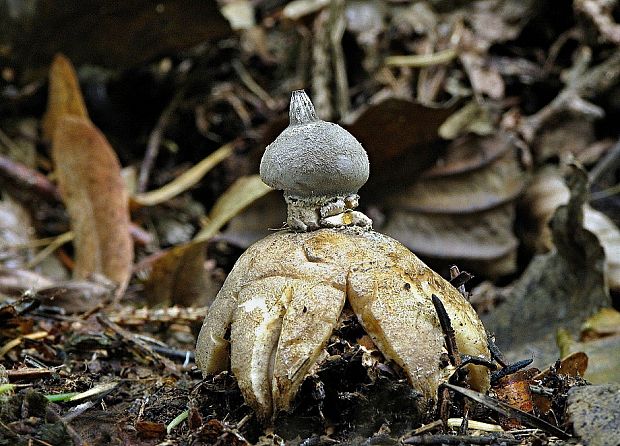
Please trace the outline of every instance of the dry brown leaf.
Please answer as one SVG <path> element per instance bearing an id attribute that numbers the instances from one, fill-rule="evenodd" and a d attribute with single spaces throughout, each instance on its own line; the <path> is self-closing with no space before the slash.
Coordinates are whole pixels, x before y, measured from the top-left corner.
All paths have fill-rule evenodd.
<path id="1" fill-rule="evenodd" d="M 589 361 L 588 355 L 583 352 L 575 352 L 563 357 L 558 367 L 555 362 L 550 366 L 536 375 L 533 379 L 536 380 L 541 380 L 551 372 L 553 367 L 556 373 L 573 377 L 583 377 L 587 369 Z"/>
<path id="2" fill-rule="evenodd" d="M 595 129 L 594 120 L 583 116 L 578 116 L 574 114 L 567 114 L 556 116 L 554 120 L 547 122 L 540 130 L 532 145 L 532 151 L 535 158 L 538 163 L 542 163 L 552 158 L 566 159 L 569 155 L 580 156 L 595 140 Z"/>
<path id="3" fill-rule="evenodd" d="M 205 258 L 206 242 L 190 242 L 172 248 L 159 254 L 152 262 L 148 278 L 144 283 L 146 301 L 149 306 L 163 305 L 168 306 L 173 305 L 190 306 L 196 304 L 201 296 L 208 294 L 210 284 L 205 267 L 206 256 Z M 211 289 L 211 296 L 207 296 L 208 304 L 214 297 L 218 289 Z"/>
<path id="4" fill-rule="evenodd" d="M 100 273 L 119 284 L 119 292 L 123 290 L 130 278 L 133 259 L 133 244 L 130 234 L 129 223 L 128 195 L 120 174 L 120 164 L 115 153 L 99 130 L 85 118 L 65 115 L 59 118 L 52 142 L 52 157 L 56 167 L 56 172 L 60 191 L 70 216 L 72 229 L 74 233 L 75 261 L 74 277 L 85 278 L 94 273 Z"/>
<path id="5" fill-rule="evenodd" d="M 469 214 L 476 211 L 489 209 L 515 199 L 523 190 L 526 178 L 525 173 L 515 155 L 515 150 L 509 139 L 500 135 L 495 137 L 479 139 L 463 139 L 454 143 L 440 164 L 424 172 L 417 181 L 400 193 L 386 198 L 389 207 L 423 213 L 446 213 Z"/>
<path id="6" fill-rule="evenodd" d="M 594 384 L 599 384 L 613 382 L 620 383 L 620 335 L 616 334 L 583 342 L 577 342 L 572 339 L 563 346 L 562 353 L 568 355 L 578 352 L 582 352 L 586 354 L 589 359 L 587 371 L 583 375 L 585 379 Z"/>
<path id="7" fill-rule="evenodd" d="M 42 125 L 43 135 L 44 139 L 51 141 L 53 137 L 59 121 L 64 115 L 71 115 L 88 119 L 88 113 L 82 95 L 76 73 L 70 61 L 63 54 L 57 54 L 50 68 L 49 79 L 49 89 L 47 110 L 43 119 Z"/>
<path id="8" fill-rule="evenodd" d="M 523 197 L 523 204 L 526 208 L 530 221 L 530 229 L 526 236 L 526 241 L 538 251 L 543 252 L 550 250 L 553 246 L 551 231 L 548 224 L 555 211 L 558 207 L 567 203 L 570 196 L 569 190 L 562 179 L 560 172 L 554 168 L 549 168 L 538 173 L 528 187 Z M 584 216 L 584 227 L 596 235 L 605 252 L 606 273 L 609 286 L 611 290 L 620 290 L 620 230 L 607 216 L 586 204 L 583 208 Z"/>
<path id="9" fill-rule="evenodd" d="M 230 220 L 226 228 L 222 233 L 220 237 L 230 243 L 241 248 L 245 249 L 255 242 L 269 235 L 275 229 L 281 228 L 286 220 L 287 216 L 286 205 L 281 195 L 274 193 L 270 193 L 259 199 L 246 209 Z"/>
<path id="10" fill-rule="evenodd" d="M 496 277 L 512 273 L 516 267 L 516 250 L 518 242 L 511 229 L 514 221 L 514 206 L 510 203 L 480 213 L 457 215 L 425 214 L 395 210 L 388 215 L 388 224 L 380 230 L 397 239 L 419 255 L 453 262 L 470 270 L 491 277 Z"/>
<path id="11" fill-rule="evenodd" d="M 484 138 L 472 136 L 455 141 L 449 146 L 446 154 L 435 167 L 423 173 L 418 180 L 400 192 L 391 195 L 384 200 L 387 210 L 387 224 L 381 230 L 401 241 L 416 253 L 430 257 L 455 261 L 474 271 L 490 276 L 504 275 L 513 272 L 516 266 L 516 250 L 518 242 L 512 230 L 515 213 L 513 200 L 521 193 L 526 181 L 526 173 L 521 165 L 516 149 L 507 136 L 499 135 Z"/>

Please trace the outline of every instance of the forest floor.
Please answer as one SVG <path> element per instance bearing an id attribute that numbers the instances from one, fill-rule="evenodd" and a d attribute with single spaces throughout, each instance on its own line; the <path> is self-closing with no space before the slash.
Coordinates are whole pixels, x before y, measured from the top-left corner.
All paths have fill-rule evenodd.
<path id="1" fill-rule="evenodd" d="M 620 139 L 620 8 L 615 0 L 350 1 L 172 1 L 155 4 L 133 0 L 118 6 L 95 7 L 88 2 L 60 9 L 43 2 L 0 2 L 0 304 L 0 445 L 199 444 L 211 445 L 448 444 L 616 445 L 620 434 Z M 287 126 L 290 91 L 307 90 L 321 119 L 339 123 L 361 142 L 370 158 L 370 180 L 360 191 L 360 209 L 373 220 L 373 228 L 398 240 L 461 291 L 477 311 L 496 346 L 489 394 L 468 390 L 462 373 L 454 373 L 433 406 L 422 405 L 399 367 L 384 357 L 346 306 L 319 362 L 304 381 L 290 413 L 279 414 L 272 423 L 261 422 L 245 402 L 231 371 L 204 377 L 193 361 L 197 335 L 212 302 L 239 256 L 253 243 L 283 226 L 287 212 L 281 195 L 263 184 L 257 174 L 263 150 Z"/>

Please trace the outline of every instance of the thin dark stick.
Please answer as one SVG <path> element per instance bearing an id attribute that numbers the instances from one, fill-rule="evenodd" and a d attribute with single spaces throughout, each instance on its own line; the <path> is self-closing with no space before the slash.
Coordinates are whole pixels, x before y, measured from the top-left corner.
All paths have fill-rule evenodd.
<path id="1" fill-rule="evenodd" d="M 456 288 L 458 288 L 462 286 L 474 277 L 473 275 L 465 271 L 461 271 L 463 272 L 460 272 L 453 278 L 449 281 L 451 285 L 452 285 Z"/>
<path id="2" fill-rule="evenodd" d="M 131 346 L 135 347 L 138 351 L 154 361 L 162 365 L 175 375 L 179 374 L 176 365 L 167 358 L 156 352 L 144 341 L 137 336 L 127 330 L 124 329 L 112 322 L 104 314 L 100 314 L 95 317 L 99 323 L 105 327 L 110 329 L 117 334 Z"/>
<path id="3" fill-rule="evenodd" d="M 149 177 L 156 160 L 164 133 L 174 112 L 177 108 L 185 95 L 186 88 L 184 87 L 177 92 L 168 105 L 161 114 L 156 125 L 149 136 L 144 158 L 140 168 L 136 189 L 137 194 L 145 191 L 148 185 Z"/>
<path id="4" fill-rule="evenodd" d="M 503 367 L 507 367 L 507 363 L 505 358 L 503 354 L 499 348 L 496 344 L 494 339 L 494 335 L 487 333 L 487 341 L 489 350 L 491 354 L 492 359 L 496 360 L 499 365 Z"/>
<path id="5" fill-rule="evenodd" d="M 451 324 L 451 321 L 439 297 L 432 293 L 432 302 L 435 308 L 444 336 L 449 359 L 451 364 L 456 367 L 460 367 L 461 360 L 457 344 L 456 343 L 455 332 Z"/>
<path id="6" fill-rule="evenodd" d="M 528 366 L 533 362 L 533 358 L 529 359 L 518 361 L 512 364 L 510 364 L 499 370 L 491 373 L 491 383 L 493 383 L 504 377 L 514 373 Z"/>
<path id="7" fill-rule="evenodd" d="M 151 348 L 153 351 L 158 353 L 165 357 L 174 360 L 178 360 L 194 362 L 195 358 L 194 353 L 190 351 L 177 349 L 155 345 L 152 345 Z"/>
<path id="8" fill-rule="evenodd" d="M 4 156 L 0 155 L 0 184 L 4 184 L 12 191 L 14 190 L 21 195 L 29 194 L 37 197 L 41 197 L 48 201 L 53 203 L 61 201 L 60 195 L 55 185 L 44 175 L 39 172 L 9 158 Z"/>
<path id="9" fill-rule="evenodd" d="M 513 407 L 504 402 L 473 390 L 453 385 L 445 382 L 443 386 L 463 395 L 506 417 L 515 418 L 523 425 L 541 429 L 550 434 L 562 439 L 567 439 L 571 436 L 559 428 L 533 415 Z"/>
<path id="10" fill-rule="evenodd" d="M 461 367 L 465 366 L 470 364 L 483 366 L 488 368 L 492 370 L 497 370 L 497 365 L 490 360 L 483 357 L 474 356 L 468 355 L 461 355 Z"/>
<path id="11" fill-rule="evenodd" d="M 603 158 L 599 160 L 589 173 L 589 179 L 590 183 L 596 182 L 602 175 L 611 170 L 615 169 L 620 166 L 620 140 L 618 140 L 611 149 L 607 152 Z"/>

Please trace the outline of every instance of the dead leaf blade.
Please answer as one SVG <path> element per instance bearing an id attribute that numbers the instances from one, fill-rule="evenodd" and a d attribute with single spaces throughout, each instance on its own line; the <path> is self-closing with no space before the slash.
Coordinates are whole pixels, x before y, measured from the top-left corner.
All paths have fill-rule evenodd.
<path id="1" fill-rule="evenodd" d="M 47 110 L 42 122 L 43 134 L 44 139 L 51 141 L 61 118 L 66 115 L 71 115 L 88 119 L 88 114 L 80 88 L 76 72 L 69 59 L 61 54 L 57 54 L 54 59 L 50 68 L 49 79 L 49 90 Z"/>
<path id="2" fill-rule="evenodd" d="M 128 202 L 128 195 L 121 177 L 119 161 L 114 151 L 99 130 L 85 118 L 67 115 L 60 118 L 53 140 L 52 149 L 52 157 L 55 163 L 60 191 L 70 216 L 76 254 L 74 277 L 85 278 L 94 273 L 100 273 L 119 284 L 122 290 L 130 278 L 133 256 L 133 244 L 129 230 L 130 224 Z"/>

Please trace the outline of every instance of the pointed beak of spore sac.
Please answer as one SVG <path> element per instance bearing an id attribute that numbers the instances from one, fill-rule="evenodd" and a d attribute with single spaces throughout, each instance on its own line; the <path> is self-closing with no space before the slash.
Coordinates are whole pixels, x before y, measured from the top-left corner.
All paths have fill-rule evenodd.
<path id="1" fill-rule="evenodd" d="M 339 125 L 321 120 L 317 117 L 315 109 L 307 94 L 302 89 L 292 92 L 289 112 L 290 124 L 266 149 L 261 162 L 260 175 L 265 183 L 294 197 L 331 196 L 344 196 L 356 193 L 367 180 L 369 173 L 368 157 L 361 144 L 347 131 Z"/>
<path id="2" fill-rule="evenodd" d="M 314 107 L 309 97 L 304 90 L 296 90 L 292 92 L 290 101 L 289 114 L 290 126 L 301 125 L 311 123 L 319 120 Z"/>

